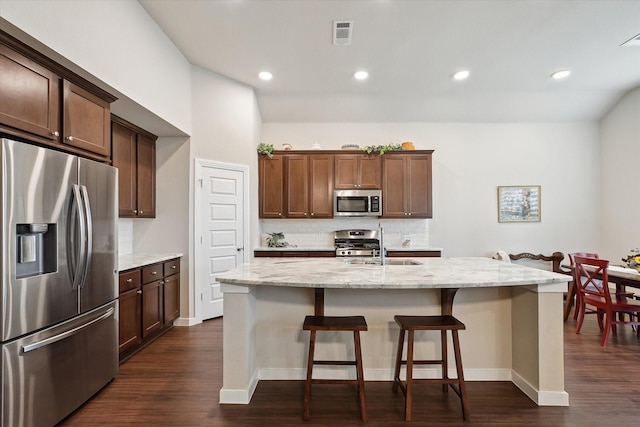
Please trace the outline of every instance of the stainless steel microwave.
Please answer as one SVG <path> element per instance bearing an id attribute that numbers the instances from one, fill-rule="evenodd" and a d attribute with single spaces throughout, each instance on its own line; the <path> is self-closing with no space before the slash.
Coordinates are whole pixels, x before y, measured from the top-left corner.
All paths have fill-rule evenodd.
<path id="1" fill-rule="evenodd" d="M 334 190 L 334 216 L 382 216 L 382 194 L 381 190 Z"/>

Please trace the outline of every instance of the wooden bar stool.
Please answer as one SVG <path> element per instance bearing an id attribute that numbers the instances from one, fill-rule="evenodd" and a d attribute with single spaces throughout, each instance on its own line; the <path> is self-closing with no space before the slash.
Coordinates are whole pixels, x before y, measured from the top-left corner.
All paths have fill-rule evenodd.
<path id="1" fill-rule="evenodd" d="M 469 415 L 458 334 L 458 330 L 465 330 L 465 325 L 454 317 L 450 315 L 428 316 L 406 316 L 396 315 L 394 318 L 400 329 L 393 385 L 392 389 L 396 394 L 399 386 L 405 396 L 405 421 L 411 421 L 412 405 L 412 395 L 413 385 L 422 383 L 431 384 L 442 384 L 443 392 L 448 392 L 448 384 L 460 398 L 464 420 L 469 420 Z M 414 331 L 441 331 L 441 358 L 433 360 L 414 360 Z M 413 365 L 426 365 L 427 364 L 438 365 L 442 366 L 442 378 L 413 379 Z M 452 379 L 448 378 L 447 349 L 447 330 L 452 332 L 457 374 L 457 378 Z M 408 332 L 407 353 L 407 360 L 402 360 L 405 333 Z M 404 384 L 400 379 L 400 369 L 402 364 L 406 365 L 406 381 Z"/>
<path id="2" fill-rule="evenodd" d="M 360 337 L 360 331 L 367 331 L 367 324 L 363 316 L 338 317 L 336 316 L 306 316 L 303 325 L 303 330 L 310 330 L 310 336 L 307 371 L 305 389 L 303 415 L 303 420 L 309 420 L 310 414 L 311 384 L 356 384 L 358 389 L 362 421 L 367 421 L 363 371 Z M 314 355 L 316 335 L 316 331 L 353 331 L 354 339 L 355 361 L 335 360 L 314 360 Z M 318 365 L 354 365 L 356 368 L 356 380 L 342 379 L 312 379 L 313 364 Z"/>

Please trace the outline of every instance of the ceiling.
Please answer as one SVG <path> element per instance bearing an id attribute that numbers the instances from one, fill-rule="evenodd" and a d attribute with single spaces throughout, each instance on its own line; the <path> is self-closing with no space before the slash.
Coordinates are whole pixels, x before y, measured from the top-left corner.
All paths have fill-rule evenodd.
<path id="1" fill-rule="evenodd" d="M 254 87 L 263 122 L 556 122 L 597 120 L 630 89 L 640 86 L 640 47 L 621 47 L 622 43 L 640 34 L 640 0 L 523 1 L 318 0 L 138 0 L 144 8 L 192 64 Z M 354 20 L 352 42 L 349 46 L 333 46 L 333 20 Z M 452 73 L 465 68 L 472 73 L 466 81 L 453 81 Z M 573 73 L 564 80 L 550 79 L 550 73 L 569 68 Z M 371 74 L 366 81 L 357 81 L 352 74 L 362 68 Z M 256 76 L 262 70 L 272 71 L 274 78 L 267 83 Z"/>

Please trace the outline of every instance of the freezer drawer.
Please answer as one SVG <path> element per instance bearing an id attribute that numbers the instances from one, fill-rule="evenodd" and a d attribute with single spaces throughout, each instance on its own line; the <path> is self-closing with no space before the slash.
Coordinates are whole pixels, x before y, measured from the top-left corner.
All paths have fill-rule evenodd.
<path id="1" fill-rule="evenodd" d="M 2 347 L 2 426 L 52 426 L 72 412 L 114 378 L 118 369 L 118 346 L 117 301 L 113 301 L 88 313 L 34 334 L 6 343 Z"/>

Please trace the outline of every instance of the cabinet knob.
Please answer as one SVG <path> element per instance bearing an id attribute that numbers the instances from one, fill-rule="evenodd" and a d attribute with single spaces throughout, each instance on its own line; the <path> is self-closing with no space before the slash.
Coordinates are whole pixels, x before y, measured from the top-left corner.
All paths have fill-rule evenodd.
<path id="1" fill-rule="evenodd" d="M 143 214 L 145 213 L 141 210 L 140 209 L 139 214 L 143 215 L 141 214 Z"/>
<path id="2" fill-rule="evenodd" d="M 409 211 L 408 216 L 411 216 L 413 214 L 410 212 Z"/>
<path id="3" fill-rule="evenodd" d="M 134 215 L 135 214 L 139 213 L 138 212 L 137 209 L 133 210 Z"/>
<path id="4" fill-rule="evenodd" d="M 142 290 L 137 290 L 136 294 L 137 293 L 138 294 L 142 294 Z"/>
<path id="5" fill-rule="evenodd" d="M 155 275 L 157 274 L 157 271 L 154 271 L 150 274 Z"/>
<path id="6" fill-rule="evenodd" d="M 280 212 L 279 211 L 278 216 L 282 216 L 282 213 Z"/>
<path id="7" fill-rule="evenodd" d="M 244 249 L 243 247 L 239 247 L 238 249 L 237 247 L 237 252 L 241 252 L 245 250 Z M 175 269 L 175 266 L 174 267 Z"/>
<path id="8" fill-rule="evenodd" d="M 67 140 L 71 142 L 74 141 L 74 137 L 72 136 L 67 136 L 66 139 Z"/>
<path id="9" fill-rule="evenodd" d="M 58 131 L 54 131 L 50 133 L 52 134 L 51 135 L 55 137 L 58 137 L 60 135 Z"/>
<path id="10" fill-rule="evenodd" d="M 311 216 L 314 216 L 314 212 L 313 213 L 312 211 Z"/>
<path id="11" fill-rule="evenodd" d="M 132 279 L 130 278 L 126 280 L 127 283 L 131 283 L 132 281 Z"/>
<path id="12" fill-rule="evenodd" d="M 171 267 L 172 269 L 176 269 L 176 265 L 172 265 Z"/>

